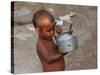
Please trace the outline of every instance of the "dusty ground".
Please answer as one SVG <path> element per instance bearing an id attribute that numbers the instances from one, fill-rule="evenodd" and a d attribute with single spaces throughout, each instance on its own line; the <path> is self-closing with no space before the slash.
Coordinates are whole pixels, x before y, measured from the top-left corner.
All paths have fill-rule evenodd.
<path id="1" fill-rule="evenodd" d="M 48 10 L 52 13 L 56 20 L 59 16 L 62 16 L 70 13 L 71 12 L 75 12 L 78 14 L 72 19 L 73 25 L 74 34 L 77 36 L 78 40 L 78 49 L 75 50 L 70 52 L 69 54 L 65 56 L 66 70 L 70 70 L 95 69 L 97 66 L 97 8 L 92 6 L 83 6 L 65 5 L 60 5 L 54 4 L 56 5 L 51 4 L 31 3 L 19 2 L 15 2 L 15 6 L 14 11 L 15 12 L 14 17 L 14 69 L 15 73 L 27 73 L 42 72 L 41 64 L 37 55 L 35 45 L 37 37 L 36 32 L 31 31 L 32 26 L 32 22 L 31 21 L 33 13 L 37 10 L 43 8 Z M 66 31 L 69 26 L 65 21 L 64 23 L 64 27 L 62 28 L 66 28 Z M 24 10 L 22 9 L 20 8 L 24 8 Z M 23 10 L 23 12 L 21 11 L 19 10 Z M 53 10 L 53 11 L 51 10 L 52 8 Z"/>

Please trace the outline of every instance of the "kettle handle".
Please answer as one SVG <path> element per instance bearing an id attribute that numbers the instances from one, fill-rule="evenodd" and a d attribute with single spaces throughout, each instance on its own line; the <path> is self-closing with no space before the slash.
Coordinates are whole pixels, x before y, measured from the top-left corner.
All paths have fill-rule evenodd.
<path id="1" fill-rule="evenodd" d="M 66 34 L 67 33 L 72 34 L 73 33 L 72 26 L 74 24 L 70 24 L 69 31 L 60 33 L 60 35 Z"/>
<path id="2" fill-rule="evenodd" d="M 72 34 L 73 32 L 73 30 L 68 30 L 70 31 L 60 33 L 59 36 L 60 36 L 67 33 L 68 34 Z"/>
<path id="3" fill-rule="evenodd" d="M 72 24 L 70 24 L 69 31 L 72 31 Z"/>
<path id="4" fill-rule="evenodd" d="M 73 32 L 72 28 L 72 24 L 70 24 L 69 31 L 65 32 L 59 33 L 59 37 L 60 36 L 67 33 L 67 34 L 71 34 L 71 36 Z"/>

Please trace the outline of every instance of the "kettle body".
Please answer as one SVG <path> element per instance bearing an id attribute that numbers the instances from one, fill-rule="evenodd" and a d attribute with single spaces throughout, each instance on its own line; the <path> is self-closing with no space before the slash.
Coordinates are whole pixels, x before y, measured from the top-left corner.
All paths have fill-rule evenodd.
<path id="1" fill-rule="evenodd" d="M 59 48 L 59 51 L 62 53 L 68 52 L 74 50 L 78 47 L 77 39 L 75 35 L 72 34 L 73 31 L 67 31 L 69 32 L 60 33 L 56 38 L 56 42 Z"/>

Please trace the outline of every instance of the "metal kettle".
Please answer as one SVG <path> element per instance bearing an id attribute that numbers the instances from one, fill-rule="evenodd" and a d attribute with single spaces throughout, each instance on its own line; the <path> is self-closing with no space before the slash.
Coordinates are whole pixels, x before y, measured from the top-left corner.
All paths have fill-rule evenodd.
<path id="1" fill-rule="evenodd" d="M 69 52 L 70 51 L 74 50 L 78 47 L 77 38 L 74 34 L 73 36 L 72 24 L 70 24 L 70 26 L 69 31 L 65 32 L 63 32 L 59 34 L 58 35 L 56 38 L 56 42 L 58 46 L 61 53 Z"/>

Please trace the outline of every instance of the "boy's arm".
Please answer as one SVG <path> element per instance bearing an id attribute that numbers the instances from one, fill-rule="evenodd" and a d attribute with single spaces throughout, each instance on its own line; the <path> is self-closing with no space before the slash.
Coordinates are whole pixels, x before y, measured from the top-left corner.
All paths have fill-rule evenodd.
<path id="1" fill-rule="evenodd" d="M 39 54 L 40 55 L 49 63 L 52 63 L 58 60 L 66 54 L 67 53 L 59 53 L 52 56 L 50 55 L 47 49 L 42 43 L 38 43 L 37 46 L 37 51 Z"/>

